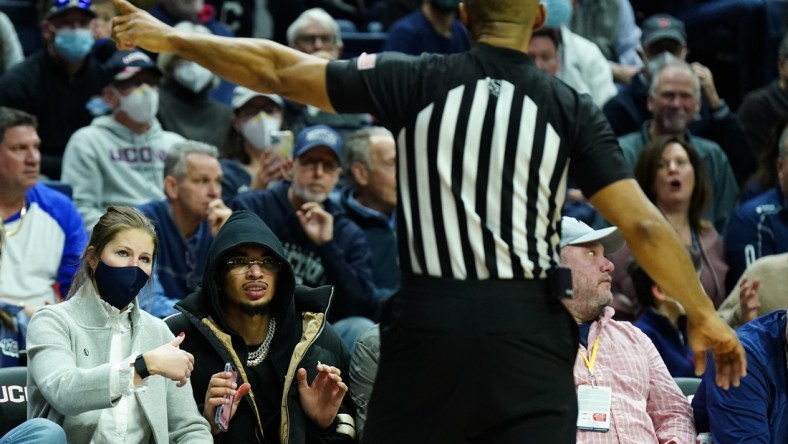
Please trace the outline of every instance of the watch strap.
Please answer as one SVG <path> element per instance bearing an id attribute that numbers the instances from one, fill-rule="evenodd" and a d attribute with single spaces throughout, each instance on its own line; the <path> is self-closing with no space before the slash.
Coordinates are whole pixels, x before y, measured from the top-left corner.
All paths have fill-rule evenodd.
<path id="1" fill-rule="evenodd" d="M 136 359 L 134 363 L 134 368 L 137 374 L 143 379 L 150 377 L 150 373 L 145 362 L 143 355 L 139 354 Z"/>

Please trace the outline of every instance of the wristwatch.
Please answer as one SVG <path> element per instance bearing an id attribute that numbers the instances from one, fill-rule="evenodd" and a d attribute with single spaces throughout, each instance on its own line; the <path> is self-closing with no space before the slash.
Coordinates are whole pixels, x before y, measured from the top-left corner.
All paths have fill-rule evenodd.
<path id="1" fill-rule="evenodd" d="M 140 377 L 140 378 L 144 379 L 150 376 L 150 372 L 149 372 L 143 356 L 144 355 L 140 354 L 136 357 L 134 364 L 134 368 L 136 372 Z"/>

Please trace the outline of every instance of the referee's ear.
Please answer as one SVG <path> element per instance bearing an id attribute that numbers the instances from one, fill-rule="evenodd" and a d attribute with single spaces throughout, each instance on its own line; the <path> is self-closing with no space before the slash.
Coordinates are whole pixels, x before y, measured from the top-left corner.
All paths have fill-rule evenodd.
<path id="1" fill-rule="evenodd" d="M 546 19 L 546 8 L 544 3 L 540 2 L 538 5 L 538 9 L 534 18 L 534 22 L 531 30 L 536 30 L 541 28 L 544 24 Z"/>

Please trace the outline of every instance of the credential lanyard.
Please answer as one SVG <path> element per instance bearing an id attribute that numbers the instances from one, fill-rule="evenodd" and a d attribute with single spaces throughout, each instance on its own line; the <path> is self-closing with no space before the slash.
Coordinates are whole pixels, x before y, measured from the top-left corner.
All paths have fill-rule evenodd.
<path id="1" fill-rule="evenodd" d="M 590 359 L 581 351 L 583 350 L 578 349 L 578 353 L 581 357 L 585 363 L 593 384 L 595 379 L 594 376 L 594 367 L 598 349 L 599 341 L 599 336 L 597 336 L 591 349 Z"/>

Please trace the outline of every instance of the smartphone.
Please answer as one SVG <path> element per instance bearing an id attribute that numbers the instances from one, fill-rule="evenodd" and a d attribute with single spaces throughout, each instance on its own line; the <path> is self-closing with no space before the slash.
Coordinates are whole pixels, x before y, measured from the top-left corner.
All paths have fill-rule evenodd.
<path id="1" fill-rule="evenodd" d="M 271 152 L 275 154 L 277 158 L 286 159 L 291 154 L 294 142 L 294 136 L 292 131 L 286 130 L 270 131 L 270 139 L 271 143 L 270 148 Z"/>
<path id="2" fill-rule="evenodd" d="M 226 432 L 229 427 L 230 417 L 232 409 L 233 396 L 228 394 L 224 399 L 225 403 L 217 407 L 215 414 L 214 422 L 221 432 Z M 228 362 L 225 365 L 224 372 L 230 372 L 232 381 L 237 383 L 237 371 L 232 364 Z"/>

